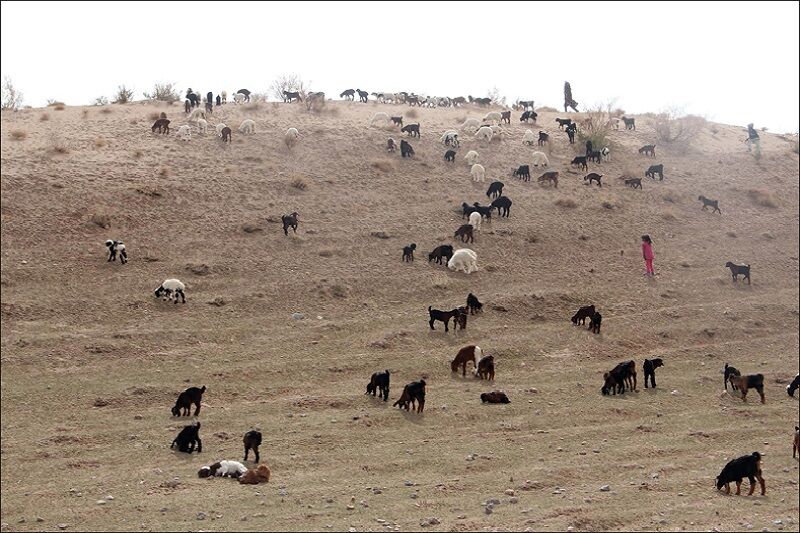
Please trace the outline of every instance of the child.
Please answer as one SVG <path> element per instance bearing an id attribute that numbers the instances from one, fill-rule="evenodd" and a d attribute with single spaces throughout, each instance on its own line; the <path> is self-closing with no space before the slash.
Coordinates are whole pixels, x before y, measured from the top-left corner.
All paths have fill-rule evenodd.
<path id="1" fill-rule="evenodd" d="M 652 247 L 652 241 L 649 235 L 644 235 L 641 237 L 642 241 L 642 251 L 646 266 L 646 276 L 654 276 L 653 263 L 654 255 Z"/>

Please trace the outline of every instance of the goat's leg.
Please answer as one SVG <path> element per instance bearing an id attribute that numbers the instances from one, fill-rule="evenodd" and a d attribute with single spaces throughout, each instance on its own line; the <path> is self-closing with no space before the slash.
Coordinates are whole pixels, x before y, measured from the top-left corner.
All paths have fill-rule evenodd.
<path id="1" fill-rule="evenodd" d="M 760 473 L 757 473 L 755 477 L 758 479 L 761 489 L 761 494 L 762 496 L 766 495 L 766 492 L 765 481 L 761 475 Z"/>
<path id="2" fill-rule="evenodd" d="M 249 447 L 248 445 L 245 445 L 244 450 L 244 457 L 243 461 L 246 462 L 248 457 Z"/>
<path id="3" fill-rule="evenodd" d="M 200 407 L 201 407 L 200 401 L 196 402 L 196 409 L 194 415 L 194 416 L 198 416 L 200 411 Z"/>
<path id="4" fill-rule="evenodd" d="M 198 437 L 196 438 L 197 446 L 197 453 L 201 453 L 202 449 L 202 443 L 200 438 Z"/>
<path id="5" fill-rule="evenodd" d="M 761 400 L 761 403 L 764 404 L 765 402 L 765 397 L 764 393 L 763 386 L 757 388 L 757 391 L 760 396 Z"/>
<path id="6" fill-rule="evenodd" d="M 260 461 L 260 456 L 258 448 L 258 446 L 256 446 L 253 448 L 255 455 L 255 463 L 259 463 Z"/>
<path id="7" fill-rule="evenodd" d="M 431 330 L 435 330 L 434 323 L 435 319 L 433 318 L 431 318 L 429 322 L 429 325 Z"/>
<path id="8" fill-rule="evenodd" d="M 736 480 L 736 495 L 740 495 L 741 486 L 742 482 L 741 480 Z"/>
<path id="9" fill-rule="evenodd" d="M 751 496 L 753 493 L 756 485 L 756 481 L 754 477 L 752 476 L 748 477 L 750 484 L 750 488 L 747 496 Z"/>

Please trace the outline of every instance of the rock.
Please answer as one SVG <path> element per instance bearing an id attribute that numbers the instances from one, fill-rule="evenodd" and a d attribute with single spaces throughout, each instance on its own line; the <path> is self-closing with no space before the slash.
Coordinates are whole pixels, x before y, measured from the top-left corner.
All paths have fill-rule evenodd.
<path id="1" fill-rule="evenodd" d="M 678 391 L 679 390 L 672 390 L 670 394 L 674 396 L 676 396 L 680 394 Z"/>
<path id="2" fill-rule="evenodd" d="M 98 505 L 105 505 L 107 503 L 106 500 L 97 500 L 96 503 Z"/>
<path id="3" fill-rule="evenodd" d="M 301 320 L 305 318 L 305 315 L 301 313 L 297 312 L 296 312 L 292 314 L 292 319 L 297 320 Z"/>
<path id="4" fill-rule="evenodd" d="M 487 506 L 486 506 L 485 510 L 485 514 L 487 514 L 488 515 L 493 513 L 493 506 L 489 506 L 491 505 Z"/>
<path id="5" fill-rule="evenodd" d="M 441 524 L 438 518 L 434 517 L 429 517 L 420 520 L 420 526 L 424 527 Z"/>
<path id="6" fill-rule="evenodd" d="M 382 490 L 378 488 L 373 488 L 372 491 L 373 494 L 377 495 L 382 494 Z"/>
<path id="7" fill-rule="evenodd" d="M 610 486 L 608 485 L 602 485 L 599 490 L 602 492 L 606 492 L 610 491 Z"/>
<path id="8" fill-rule="evenodd" d="M 369 507 L 368 502 L 365 500 L 361 500 L 360 503 L 361 506 L 365 508 Z"/>
<path id="9" fill-rule="evenodd" d="M 61 524 L 57 524 L 57 528 L 63 530 L 67 529 L 68 528 L 68 524 L 62 523 Z"/>
<path id="10" fill-rule="evenodd" d="M 105 500 L 109 501 L 113 501 L 114 499 L 115 498 L 111 495 L 107 495 L 106 497 L 105 495 Z"/>
<path id="11" fill-rule="evenodd" d="M 412 481 L 406 480 L 405 479 L 404 484 L 405 486 L 410 487 L 410 486 L 414 486 L 414 483 Z"/>
<path id="12" fill-rule="evenodd" d="M 41 517 L 36 517 L 35 521 L 40 523 L 45 521 L 44 520 L 42 517 Z"/>
<path id="13" fill-rule="evenodd" d="M 355 506 L 351 504 L 348 504 L 346 508 L 349 510 L 354 510 L 355 508 Z"/>
<path id="14" fill-rule="evenodd" d="M 374 231 L 370 233 L 371 236 L 382 239 L 389 239 L 390 237 L 386 232 L 382 231 Z"/>
<path id="15" fill-rule="evenodd" d="M 411 499 L 416 499 L 418 498 L 418 494 L 416 493 L 412 493 L 410 496 Z"/>
<path id="16" fill-rule="evenodd" d="M 134 415 L 134 420 L 143 420 L 144 417 L 141 415 Z"/>
<path id="17" fill-rule="evenodd" d="M 773 521 L 773 524 L 777 525 L 781 525 L 783 524 L 782 520 L 778 519 Z"/>
<path id="18" fill-rule="evenodd" d="M 514 497 L 509 498 L 509 503 L 512 504 L 517 504 L 518 502 L 518 498 L 514 496 Z"/>
<path id="19" fill-rule="evenodd" d="M 164 513 L 168 511 L 168 508 L 166 507 L 162 507 L 160 510 L 160 512 Z"/>
<path id="20" fill-rule="evenodd" d="M 512 489 L 506 489 L 504 492 L 505 494 L 509 496 L 513 496 L 515 495 L 515 491 Z"/>
<path id="21" fill-rule="evenodd" d="M 109 405 L 109 401 L 100 398 L 96 398 L 93 404 L 94 407 L 104 407 Z"/>
<path id="22" fill-rule="evenodd" d="M 196 518 L 198 520 L 205 520 L 206 516 L 206 513 L 202 512 L 198 512 Z"/>
<path id="23" fill-rule="evenodd" d="M 217 297 L 207 303 L 210 305 L 221 307 L 227 305 L 227 301 L 223 298 L 221 297 Z"/>

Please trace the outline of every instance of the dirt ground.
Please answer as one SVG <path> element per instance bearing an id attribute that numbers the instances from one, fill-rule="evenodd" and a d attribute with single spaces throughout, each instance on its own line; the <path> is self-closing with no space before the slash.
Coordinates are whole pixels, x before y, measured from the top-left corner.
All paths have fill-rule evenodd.
<path id="1" fill-rule="evenodd" d="M 656 141 L 648 116 L 637 116 L 637 131 L 610 132 L 611 161 L 588 168 L 603 174 L 604 187 L 588 186 L 568 162 L 584 147 L 568 145 L 551 112 L 541 111 L 538 127 L 520 124 L 514 111 L 508 139 L 483 143 L 464 132 L 456 163 L 445 163 L 439 135 L 482 109 L 421 109 L 414 120 L 405 106 L 330 102 L 322 113 L 310 114 L 301 105 L 263 104 L 216 108 L 209 124 L 224 121 L 235 130 L 228 147 L 211 132 L 181 142 L 174 133 L 186 121 L 181 106 L 140 105 L 34 109 L 2 114 L 2 530 L 58 530 L 439 530 L 798 530 L 798 460 L 790 456 L 799 405 L 784 389 L 798 371 L 798 156 L 787 137 L 763 133 L 761 161 L 746 152 L 743 128 L 708 123 L 687 152 L 658 145 L 656 159 L 637 154 L 638 147 Z M 513 202 L 510 219 L 492 218 L 475 237 L 479 271 L 466 276 L 425 260 L 461 224 L 460 203 L 487 202 L 486 187 L 499 178 Z M 197 469 L 220 459 L 242 459 L 241 436 L 253 426 L 263 431 L 262 459 L 273 471 L 269 484 L 253 486 L 196 477 Z M 767 496 L 727 496 L 714 489 L 714 478 L 729 459 L 758 450 L 762 453 Z M 189 456 L 168 449 L 177 431 L 190 420 L 169 415 L 177 393 L 192 385 L 208 387 L 200 416 L 203 453 Z M 602 397 L 602 374 L 623 360 L 663 357 L 657 388 L 637 392 Z M 562 172 L 558 189 L 518 180 L 510 173 L 536 150 L 520 140 L 526 128 L 551 132 L 550 168 Z M 422 123 L 412 160 L 384 152 L 387 137 L 404 137 L 397 129 L 368 126 L 374 111 L 405 115 L 405 121 Z M 477 344 L 497 360 L 494 384 L 450 373 L 449 361 L 466 344 Z M 463 305 L 470 291 L 486 304 L 458 335 L 428 328 L 428 305 L 444 310 Z M 723 363 L 766 376 L 766 405 L 752 392 L 746 403 L 722 388 Z M 420 415 L 391 408 L 405 384 L 423 377 L 428 382 L 426 411 Z M 186 282 L 188 303 L 176 305 L 153 298 L 153 289 L 172 276 Z M 569 316 L 591 302 L 605 317 L 600 335 L 570 325 Z M 643 180 L 643 190 L 626 189 L 618 178 L 624 173 L 642 174 L 652 163 L 664 163 L 665 181 Z M 389 403 L 363 395 L 372 371 L 392 371 Z M 656 278 L 645 279 L 639 240 L 645 232 L 654 238 Z M 475 148 L 487 172 L 485 183 L 473 184 L 463 154 Z M 105 239 L 124 240 L 131 262 L 106 263 Z M 726 260 L 752 264 L 752 285 L 732 282 Z M 151 135 L 152 114 L 162 111 L 172 120 L 172 135 Z M 512 399 L 509 405 L 480 405 L 479 394 L 502 389 Z M 296 210 L 301 216 L 297 234 L 283 235 L 279 216 Z M 720 200 L 722 215 L 700 210 L 699 194 Z M 236 130 L 244 117 L 256 120 L 256 135 L 244 137 Z M 302 137 L 292 149 L 282 142 L 287 127 L 297 127 Z M 401 263 L 401 248 L 416 242 L 416 262 Z"/>

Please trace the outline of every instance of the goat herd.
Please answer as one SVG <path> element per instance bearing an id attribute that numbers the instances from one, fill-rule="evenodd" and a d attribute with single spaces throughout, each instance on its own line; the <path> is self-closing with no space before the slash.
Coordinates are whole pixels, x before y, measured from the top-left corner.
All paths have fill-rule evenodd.
<path id="1" fill-rule="evenodd" d="M 494 180 L 485 193 L 493 201 L 484 207 L 479 202 L 462 204 L 462 218 L 469 218 L 469 223 L 461 225 L 453 234 L 463 242 L 472 242 L 484 219 L 490 219 L 494 208 L 501 218 L 510 216 L 511 199 L 503 195 L 504 183 Z M 738 495 L 743 477 L 749 478 L 751 495 L 758 479 L 763 495 L 766 489 L 761 472 L 761 454 L 755 452 L 728 462 L 717 478 L 716 487 L 730 492 L 729 482 L 736 482 Z M 491 104 L 490 98 L 432 97 L 402 93 L 370 93 L 380 103 L 404 103 L 410 106 L 445 107 L 472 105 L 487 107 Z M 451 363 L 451 371 L 465 374 L 470 362 L 476 378 L 493 382 L 495 375 L 495 357 L 485 354 L 479 346 L 471 345 L 460 349 Z M 244 484 L 269 481 L 270 471 L 265 464 L 249 470 L 237 461 L 221 461 L 199 469 L 199 477 L 234 477 Z M 505 138 L 508 134 L 501 124 L 511 125 L 512 110 L 486 113 L 482 121 L 470 117 L 459 128 L 472 133 L 481 142 Z M 428 306 L 430 330 L 438 320 L 447 332 L 452 319 L 454 333 L 467 327 L 467 317 L 482 313 L 483 304 L 470 292 L 464 305 L 445 312 Z M 452 245 L 440 245 L 428 254 L 428 260 L 468 274 L 477 270 L 477 253 L 468 248 L 454 249 Z M 602 395 L 614 395 L 637 391 L 636 362 L 631 360 L 621 363 L 603 375 Z M 744 375 L 726 363 L 724 371 L 724 384 L 740 391 L 744 402 L 749 388 L 756 389 L 764 403 L 764 378 L 762 374 Z M 426 381 L 422 379 L 406 384 L 394 406 L 422 413 L 425 405 Z M 201 96 L 189 89 L 184 110 L 202 133 L 207 129 L 206 113 L 213 113 L 213 93 L 206 93 L 204 110 L 200 108 Z M 611 152 L 608 146 L 594 147 L 590 138 L 586 143 L 586 154 L 574 157 L 569 165 L 588 171 L 588 163 L 600 164 L 610 160 Z M 403 117 L 379 112 L 373 115 L 370 125 L 398 126 L 408 138 L 421 139 L 420 123 L 404 124 Z M 191 404 L 196 405 L 195 416 L 199 415 L 202 396 L 206 388 L 191 387 L 180 394 L 172 412 L 173 416 L 189 416 Z M 171 444 L 183 452 L 202 451 L 198 421 L 183 428 Z M 388 402 L 390 391 L 390 371 L 386 370 L 372 374 L 365 393 L 379 396 Z M 590 321 L 588 329 L 596 334 L 600 333 L 602 317 L 592 304 L 579 309 L 571 319 L 575 326 Z M 166 279 L 155 291 L 155 296 L 185 302 L 185 285 L 178 279 Z M 550 162 L 544 152 L 533 152 L 531 163 L 519 165 L 511 175 L 525 182 L 530 181 L 530 166 L 547 168 Z M 439 139 L 447 149 L 444 157 L 445 163 L 454 163 L 460 143 L 457 130 L 447 130 Z M 250 430 L 243 437 L 245 463 L 249 452 L 253 449 L 256 464 L 260 459 L 261 432 Z M 483 182 L 486 170 L 478 161 L 480 156 L 474 149 L 464 156 L 474 182 Z M 655 370 L 666 365 L 660 357 L 643 361 L 645 387 L 656 387 Z M 569 144 L 574 144 L 581 123 L 568 118 L 556 118 L 559 129 L 565 132 Z M 537 116 L 532 101 L 515 103 L 514 109 L 521 111 L 519 122 L 536 124 Z M 550 133 L 541 129 L 537 136 L 528 128 L 523 137 L 523 144 L 543 146 L 554 139 Z M 118 255 L 123 265 L 128 259 L 124 242 L 108 239 L 109 261 L 115 261 Z M 325 97 L 323 93 L 284 92 L 284 103 Z M 503 404 L 511 402 L 503 391 L 480 393 L 481 402 Z M 750 266 L 728 262 L 725 266 L 730 269 L 734 282 L 741 275 L 750 282 Z M 370 94 L 359 89 L 349 89 L 339 94 L 342 99 L 368 102 Z M 290 227 L 296 234 L 299 214 L 282 215 L 283 230 L 286 236 Z M 620 120 L 627 130 L 636 130 L 635 118 L 609 118 L 611 127 L 619 130 Z M 545 171 L 537 181 L 558 187 L 559 171 Z M 169 121 L 163 113 L 151 128 L 153 132 L 169 134 Z M 646 168 L 645 177 L 664 179 L 664 164 L 655 164 Z M 405 138 L 399 144 L 401 157 L 415 157 L 413 146 Z M 228 143 L 231 139 L 231 128 L 220 122 L 216 127 L 218 136 Z M 719 202 L 699 195 L 703 210 L 710 208 L 720 214 Z M 584 177 L 585 182 L 602 187 L 602 174 L 593 171 Z M 403 247 L 402 261 L 412 263 L 417 244 Z M 243 88 L 234 94 L 234 103 L 250 102 L 250 91 Z M 240 133 L 255 134 L 255 121 L 247 119 L 239 127 Z M 624 185 L 641 190 L 642 178 L 625 176 Z M 650 143 L 637 150 L 643 156 L 656 157 L 656 146 Z M 179 128 L 179 136 L 187 141 L 191 137 L 190 126 L 184 125 Z M 800 383 L 800 374 L 786 389 L 791 397 Z M 387 152 L 395 152 L 398 145 L 392 137 L 386 143 Z M 226 104 L 227 95 L 224 91 L 216 97 L 216 106 Z M 299 132 L 291 127 L 285 135 L 297 140 Z M 798 446 L 798 435 L 796 427 L 795 452 Z"/>

